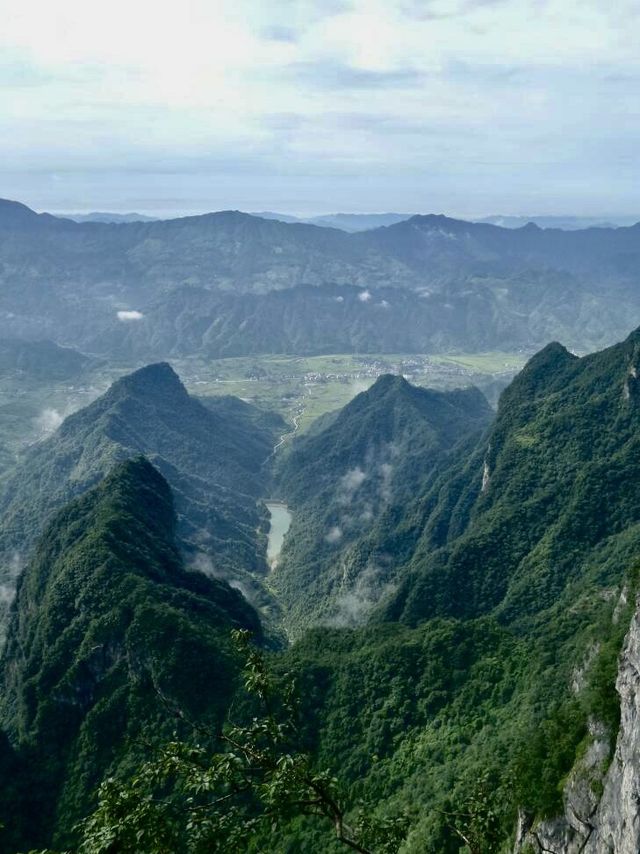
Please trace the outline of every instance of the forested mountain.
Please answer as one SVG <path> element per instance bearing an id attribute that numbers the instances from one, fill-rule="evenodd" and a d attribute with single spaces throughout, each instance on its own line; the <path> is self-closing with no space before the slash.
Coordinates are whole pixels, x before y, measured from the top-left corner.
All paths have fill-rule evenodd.
<path id="1" fill-rule="evenodd" d="M 288 652 L 286 666 L 303 674 L 310 738 L 322 763 L 340 762 L 352 787 L 364 797 L 383 800 L 388 810 L 405 806 L 415 819 L 403 852 L 454 852 L 462 850 L 455 824 L 482 804 L 492 817 L 480 851 L 510 851 L 520 810 L 517 852 L 631 851 L 638 842 L 629 787 L 639 774 L 633 723 L 638 697 L 634 666 L 639 636 L 635 618 L 617 676 L 624 704 L 622 724 L 614 686 L 620 651 L 634 611 L 640 553 L 640 494 L 638 490 L 639 389 L 637 380 L 640 334 L 636 332 L 622 344 L 580 360 L 555 343 L 538 354 L 503 394 L 496 420 L 476 446 L 455 450 L 445 469 L 412 489 L 416 496 L 385 517 L 351 552 L 350 572 L 388 573 L 384 560 L 392 560 L 394 573 L 404 577 L 398 590 L 390 590 L 364 629 L 314 629 Z M 617 735 L 617 758 L 607 773 Z"/>
<path id="2" fill-rule="evenodd" d="M 541 350 L 502 394 L 495 418 L 479 391 L 436 392 L 413 387 L 400 377 L 385 376 L 337 413 L 325 416 L 277 457 L 271 487 L 290 505 L 294 520 L 269 583 L 295 642 L 268 658 L 277 682 L 295 674 L 301 711 L 296 735 L 309 755 L 311 773 L 333 768 L 348 796 L 348 822 L 362 797 L 377 821 L 404 814 L 407 838 L 393 849 L 404 854 L 458 854 L 471 833 L 478 852 L 608 852 L 637 844 L 631 785 L 638 775 L 634 710 L 639 699 L 635 663 L 639 639 L 636 600 L 640 564 L 640 330 L 622 343 L 580 359 L 556 342 Z M 150 453 L 156 467 L 135 458 L 53 518 L 21 579 L 2 665 L 0 771 L 8 781 L 0 797 L 3 815 L 41 816 L 27 842 L 17 820 L 4 838 L 11 854 L 22 844 L 71 843 L 71 823 L 90 808 L 92 788 L 111 767 L 125 778 L 139 762 L 134 738 L 169 738 L 164 696 L 219 726 L 234 691 L 226 637 L 232 625 L 249 626 L 260 639 L 258 616 L 236 591 L 201 574 L 185 573 L 174 544 L 169 489 L 157 470 L 165 471 L 176 492 L 178 545 L 187 553 L 214 517 L 194 517 L 192 480 L 207 476 L 197 505 L 230 522 L 212 548 L 231 574 L 257 570 L 243 563 L 250 554 L 266 570 L 257 499 L 270 474 L 258 470 L 271 446 L 274 422 L 238 400 L 198 402 L 190 399 L 168 365 L 155 365 L 119 380 L 104 397 L 66 422 L 56 436 L 39 447 L 13 487 L 36 512 L 10 511 L 29 537 L 27 518 L 45 520 L 47 490 L 60 502 L 105 475 L 122 454 Z M 321 827 L 321 815 L 301 816 L 292 808 L 284 821 L 257 827 L 249 852 L 337 852 L 343 849 Z"/>
<path id="3" fill-rule="evenodd" d="M 49 381 L 75 379 L 94 363 L 93 360 L 72 348 L 58 346 L 51 341 L 26 341 L 18 339 L 0 339 L 0 377 L 9 376 L 42 382 Z"/>
<path id="4" fill-rule="evenodd" d="M 174 539 L 175 518 L 170 488 L 157 470 L 141 457 L 121 464 L 99 485 L 60 511 L 45 529 L 32 560 L 21 577 L 0 670 L 0 721 L 11 743 L 0 760 L 4 808 L 11 797 L 11 813 L 4 812 L 0 850 L 8 852 L 52 843 L 64 846 L 74 837 L 73 826 L 91 808 L 95 788 L 105 774 L 125 770 L 149 752 L 149 740 L 169 739 L 180 723 L 175 717 L 175 707 L 214 729 L 220 726 L 234 688 L 235 666 L 229 646 L 229 630 L 236 625 L 260 634 L 259 619 L 241 595 L 223 582 L 184 569 Z"/>
<path id="5" fill-rule="evenodd" d="M 640 413 L 636 376 L 640 351 L 640 333 L 635 332 L 623 343 L 579 360 L 558 344 L 552 344 L 536 355 L 502 395 L 496 421 L 482 445 L 428 493 L 421 503 L 416 529 L 420 531 L 410 563 L 412 572 L 386 612 L 390 618 L 415 622 L 435 614 L 465 616 L 494 611 L 506 622 L 528 619 L 552 603 L 567 587 L 595 567 L 603 576 L 628 562 L 638 549 L 636 525 L 640 520 L 640 492 L 638 488 L 638 432 Z"/>
<path id="6" fill-rule="evenodd" d="M 116 381 L 101 398 L 67 418 L 51 438 L 32 447 L 4 485 L 0 499 L 0 550 L 3 566 L 3 582 L 7 583 L 27 557 L 33 543 L 53 511 L 103 478 L 116 462 L 143 453 L 164 474 L 174 491 L 178 516 L 177 536 L 188 561 L 220 576 L 249 579 L 266 572 L 260 513 L 256 503 L 266 488 L 267 472 L 261 466 L 271 452 L 277 433 L 283 430 L 280 419 L 263 415 L 247 404 L 220 397 L 205 405 L 189 396 L 169 364 L 161 363 L 143 368 Z"/>
<path id="7" fill-rule="evenodd" d="M 156 358 L 197 353 L 215 356 L 266 352 L 393 351 L 433 352 L 448 348 L 481 349 L 535 348 L 558 337 L 574 348 L 587 349 L 604 345 L 627 333 L 640 319 L 636 282 L 640 273 L 639 226 L 624 228 L 592 228 L 570 232 L 527 225 L 517 230 L 460 221 L 440 216 L 415 216 L 390 226 L 352 234 L 335 229 L 265 219 L 231 211 L 166 221 L 121 223 L 77 222 L 38 214 L 14 202 L 0 202 L 0 335 L 50 339 L 95 354 Z"/>
<path id="8" fill-rule="evenodd" d="M 360 394 L 335 417 L 327 417 L 308 435 L 300 436 L 278 466 L 275 482 L 277 494 L 285 499 L 293 511 L 293 524 L 272 579 L 286 612 L 288 627 L 299 635 L 301 627 L 321 621 L 345 626 L 363 621 L 371 607 L 395 584 L 399 556 L 393 552 L 377 556 L 376 562 L 360 566 L 361 542 L 387 513 L 393 513 L 410 503 L 417 490 L 424 489 L 459 445 L 477 439 L 494 415 L 482 394 L 475 389 L 441 392 L 414 387 L 400 376 L 384 375 L 367 391 Z"/>

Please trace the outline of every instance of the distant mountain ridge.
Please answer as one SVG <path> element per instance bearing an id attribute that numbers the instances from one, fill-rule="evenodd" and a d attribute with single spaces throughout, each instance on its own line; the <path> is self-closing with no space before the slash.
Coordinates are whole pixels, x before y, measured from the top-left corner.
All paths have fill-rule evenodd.
<path id="1" fill-rule="evenodd" d="M 389 213 L 373 213 L 365 214 L 343 213 L 327 214 L 308 217 L 300 217 L 268 211 L 263 212 L 256 212 L 252 214 L 266 219 L 273 219 L 289 223 L 303 223 L 326 227 L 337 228 L 347 232 L 360 232 L 394 224 L 410 218 L 415 214 Z"/>
<path id="2" fill-rule="evenodd" d="M 564 230 L 579 230 L 592 227 L 612 228 L 631 226 L 640 221 L 640 215 L 595 216 L 545 215 L 493 215 L 482 217 L 470 217 L 465 221 L 491 224 L 510 229 L 520 228 L 532 223 L 542 228 L 554 228 Z M 304 222 L 321 226 L 339 228 L 348 232 L 358 232 L 395 224 L 409 219 L 420 214 L 382 213 L 359 214 L 349 213 L 328 214 L 310 217 L 301 217 L 269 211 L 252 213 L 256 216 L 288 222 Z"/>
<path id="3" fill-rule="evenodd" d="M 435 352 L 446 350 L 537 349 L 550 339 L 562 339 L 571 347 L 588 351 L 624 337 L 640 320 L 640 226 L 563 231 L 534 226 L 512 229 L 451 219 L 440 215 L 415 216 L 392 225 L 356 233 L 298 223 L 286 223 L 232 211 L 165 221 L 123 223 L 75 222 L 35 213 L 17 203 L 1 202 L 0 207 L 0 336 L 51 339 L 60 344 L 71 344 L 92 355 L 133 355 L 146 360 L 197 354 L 213 356 L 287 352 Z"/>
<path id="4" fill-rule="evenodd" d="M 97 211 L 83 214 L 77 213 L 69 213 L 60 215 L 65 218 L 78 222 L 126 223 L 137 222 L 148 222 L 157 221 L 159 218 L 133 212 L 129 213 L 122 213 L 102 212 Z"/>

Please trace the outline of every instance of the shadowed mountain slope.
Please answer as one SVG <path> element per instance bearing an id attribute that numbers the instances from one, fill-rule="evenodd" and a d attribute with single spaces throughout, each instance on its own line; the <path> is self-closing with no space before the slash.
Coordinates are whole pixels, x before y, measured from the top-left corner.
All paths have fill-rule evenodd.
<path id="1" fill-rule="evenodd" d="M 175 516 L 170 488 L 157 470 L 141 457 L 121 464 L 99 485 L 61 510 L 47 527 L 20 581 L 1 664 L 0 719 L 21 762 L 21 827 L 16 828 L 16 814 L 1 817 L 26 846 L 70 839 L 75 822 L 87 813 L 95 788 L 108 770 L 114 772 L 145 751 L 144 739 L 169 738 L 177 723 L 171 704 L 214 728 L 220 725 L 233 691 L 235 667 L 230 650 L 229 630 L 236 625 L 260 634 L 259 619 L 240 594 L 221 582 L 184 569 L 174 541 Z"/>
<path id="2" fill-rule="evenodd" d="M 260 467 L 271 451 L 277 427 L 245 403 L 231 403 L 225 397 L 206 406 L 189 396 L 170 365 L 162 363 L 143 368 L 116 381 L 101 398 L 66 419 L 53 437 L 33 447 L 5 484 L 0 499 L 0 547 L 3 558 L 5 579 L 27 557 L 30 547 L 53 511 L 100 480 L 118 461 L 143 453 L 168 480 L 175 495 L 178 523 L 177 534 L 186 559 L 217 575 L 249 579 L 249 573 L 262 574 L 266 569 L 257 499 L 264 494 L 266 472 Z"/>
<path id="3" fill-rule="evenodd" d="M 376 566 L 368 565 L 355 570 L 354 559 L 360 550 L 360 544 L 389 514 L 398 513 L 435 475 L 456 446 L 485 429 L 493 414 L 482 394 L 476 389 L 441 392 L 414 387 L 400 376 L 384 375 L 337 414 L 296 440 L 277 469 L 276 488 L 293 510 L 293 522 L 273 579 L 292 624 L 298 631 L 303 623 L 319 619 L 348 624 L 359 622 L 381 594 L 396 582 L 396 555 L 381 557 Z"/>

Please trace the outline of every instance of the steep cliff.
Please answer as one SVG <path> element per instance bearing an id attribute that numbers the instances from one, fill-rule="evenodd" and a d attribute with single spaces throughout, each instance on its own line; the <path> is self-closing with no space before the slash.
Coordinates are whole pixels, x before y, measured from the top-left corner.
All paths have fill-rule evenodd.
<path id="1" fill-rule="evenodd" d="M 637 854 L 640 849 L 640 602 L 638 600 L 620 657 L 616 685 L 620 701 L 620 721 L 613 758 L 610 754 L 610 738 L 606 730 L 595 720 L 590 722 L 588 747 L 571 772 L 564 788 L 564 815 L 534 823 L 521 814 L 517 831 L 514 854 L 525 854 L 528 850 L 540 854 Z"/>

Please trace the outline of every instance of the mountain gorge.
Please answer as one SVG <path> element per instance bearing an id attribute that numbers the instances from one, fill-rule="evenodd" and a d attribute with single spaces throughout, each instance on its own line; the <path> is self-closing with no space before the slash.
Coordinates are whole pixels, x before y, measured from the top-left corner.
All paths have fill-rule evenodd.
<path id="1" fill-rule="evenodd" d="M 564 231 L 528 225 L 518 230 L 438 216 L 416 216 L 389 226 L 351 234 L 336 229 L 264 219 L 232 211 L 165 221 L 112 223 L 71 221 L 34 213 L 21 204 L 0 202 L 0 334 L 28 338 L 48 338 L 98 356 L 135 356 L 146 360 L 198 353 L 214 356 L 280 352 L 438 352 L 448 349 L 534 349 L 557 337 L 580 351 L 603 346 L 627 334 L 640 319 L 636 285 L 640 268 L 637 246 L 638 226 Z"/>
<path id="2" fill-rule="evenodd" d="M 406 808 L 415 818 L 403 852 L 462 851 L 454 822 L 479 797 L 495 817 L 494 838 L 478 851 L 509 851 L 519 817 L 518 852 L 634 851 L 634 810 L 629 800 L 640 770 L 632 754 L 637 703 L 635 597 L 640 552 L 637 456 L 638 415 L 636 385 L 639 333 L 601 353 L 579 359 L 554 343 L 538 354 L 503 394 L 495 421 L 474 441 L 453 449 L 444 468 L 434 473 L 417 465 L 409 496 L 351 550 L 351 574 L 374 567 L 373 583 L 382 575 L 377 604 L 361 628 L 341 631 L 330 621 L 306 634 L 287 654 L 304 677 L 310 736 L 323 763 L 341 764 L 349 783 L 361 798 L 382 798 L 387 808 Z M 303 463 L 296 471 L 297 480 L 313 491 L 321 463 L 315 458 L 306 482 Z M 398 585 L 385 591 L 389 557 Z M 616 672 L 623 705 L 621 729 Z M 618 657 L 633 617 L 623 658 Z"/>
<path id="3" fill-rule="evenodd" d="M 405 854 L 631 853 L 636 841 L 638 611 L 636 601 L 640 563 L 640 330 L 619 343 L 581 358 L 557 342 L 542 347 L 500 396 L 496 413 L 476 388 L 436 392 L 387 373 L 341 408 L 281 441 L 288 428 L 280 417 L 234 397 L 192 398 L 170 365 L 161 361 L 120 377 L 99 399 L 67 418 L 51 437 L 30 447 L 2 482 L 0 493 L 3 600 L 10 600 L 0 672 L 0 848 L 8 854 L 48 845 L 85 854 L 76 824 L 93 811 L 102 779 L 128 780 L 156 748 L 178 736 L 195 749 L 201 736 L 215 757 L 225 720 L 253 725 L 229 632 L 239 627 L 250 631 L 278 686 L 294 674 L 301 717 L 296 732 L 312 770 L 337 776 L 347 819 L 355 824 L 361 802 L 380 823 L 403 815 L 407 836 L 391 850 Z M 635 261 L 629 230 L 564 237 L 528 228 L 505 235 L 489 226 L 469 233 L 468 224 L 416 217 L 383 231 L 325 238 L 349 242 L 350 262 L 370 244 L 405 271 L 430 270 L 431 288 L 454 288 L 453 275 L 504 277 L 519 264 L 523 293 L 530 281 L 523 267 L 555 263 L 580 294 L 600 282 L 628 320 Z M 264 348 L 276 346 L 256 317 L 233 336 L 216 301 L 223 290 L 198 283 L 170 292 L 191 299 L 189 318 L 168 302 L 166 326 L 180 327 L 199 353 L 215 325 L 218 344 L 263 334 Z M 321 816 L 289 811 L 284 820 L 257 827 L 248 852 L 344 851 L 322 828 Z M 333 310 L 392 312 L 393 294 L 430 303 L 410 285 L 386 283 L 387 308 L 360 284 L 305 284 L 310 299 L 332 299 Z M 33 347 L 6 345 L 7 370 L 41 373 L 49 358 L 65 378 L 82 369 L 83 359 L 53 344 Z M 69 250 L 77 228 L 89 228 L 95 250 L 105 228 L 113 229 L 112 262 L 121 229 L 173 229 L 172 223 L 60 225 L 38 218 Z M 267 561 L 267 496 L 287 503 L 293 520 L 274 566 Z M 292 320 L 278 301 L 302 289 L 296 285 L 254 293 L 251 286 L 224 299 L 273 301 L 281 330 Z M 145 319 L 118 325 L 121 346 L 145 352 Z M 537 302 L 554 279 L 547 266 L 538 279 Z M 319 309 L 313 318 L 319 341 L 331 340 Z M 113 826 L 108 849 L 129 852 Z M 564 323 L 561 312 L 549 311 L 547 323 Z M 30 229 L 35 214 L 19 214 Z"/>
<path id="4" fill-rule="evenodd" d="M 378 554 L 375 561 L 361 566 L 363 544 L 380 525 L 384 526 L 442 468 L 458 446 L 474 441 L 492 419 L 493 413 L 481 393 L 474 389 L 446 392 L 416 388 L 399 376 L 384 375 L 337 414 L 320 419 L 309 434 L 300 437 L 278 463 L 274 486 L 293 511 L 292 527 L 272 580 L 285 607 L 290 631 L 300 631 L 300 626 L 329 621 L 339 625 L 361 622 L 367 612 L 396 582 L 397 553 Z"/>
<path id="5" fill-rule="evenodd" d="M 76 845 L 72 824 L 92 809 L 94 788 L 108 772 L 124 779 L 138 760 L 136 741 L 152 731 L 154 744 L 170 737 L 170 709 L 178 706 L 216 732 L 233 700 L 236 669 L 228 646 L 231 626 L 246 626 L 261 641 L 260 616 L 226 581 L 184 569 L 199 530 L 212 530 L 211 560 L 229 568 L 227 578 L 264 589 L 263 604 L 272 596 L 295 643 L 268 656 L 274 673 L 295 673 L 300 687 L 302 738 L 317 768 L 338 768 L 352 810 L 361 798 L 380 816 L 406 814 L 410 825 L 401 852 L 461 852 L 458 818 L 483 803 L 493 818 L 483 831 L 482 853 L 544 845 L 567 854 L 585 840 L 582 824 L 600 822 L 590 837 L 593 854 L 604 854 L 611 834 L 624 835 L 612 804 L 623 788 L 610 757 L 624 755 L 631 774 L 629 715 L 636 694 L 628 679 L 634 632 L 623 642 L 635 615 L 640 523 L 637 470 L 639 332 L 624 342 L 582 359 L 553 343 L 536 355 L 502 395 L 496 416 L 476 389 L 442 392 L 414 388 L 402 378 L 386 375 L 341 410 L 325 416 L 276 457 L 273 474 L 259 472 L 272 444 L 274 421 L 237 400 L 193 401 L 168 365 L 153 365 L 116 382 L 105 396 L 67 420 L 51 439 L 35 448 L 14 478 L 3 534 L 37 541 L 19 581 L 2 660 L 1 712 L 5 736 L 0 761 L 7 783 L 0 808 L 19 811 L 24 823 L 10 822 L 3 844 L 12 853 L 21 845 Z M 292 819 L 256 839 L 257 850 L 340 851 L 312 818 Z M 270 490 L 288 501 L 294 519 L 277 565 L 268 577 L 258 499 Z M 217 510 L 216 525 L 193 508 L 197 500 Z M 622 647 L 619 686 L 625 685 L 622 715 L 615 687 Z M 194 493 L 195 457 L 202 493 Z M 31 517 L 17 507 L 40 507 Z M 255 564 L 242 563 L 253 548 Z"/>
<path id="6" fill-rule="evenodd" d="M 0 546 L 3 589 L 8 592 L 14 584 L 15 576 L 52 513 L 102 479 L 117 462 L 143 453 L 168 480 L 175 494 L 178 519 L 177 535 L 186 560 L 210 573 L 245 584 L 245 593 L 261 598 L 264 594 L 257 580 L 267 572 L 258 500 L 267 490 L 268 472 L 263 466 L 283 425 L 277 416 L 266 416 L 246 403 L 223 397 L 210 400 L 206 406 L 190 396 L 169 364 L 160 363 L 143 368 L 116 381 L 104 396 L 68 418 L 51 438 L 32 447 L 3 485 L 1 496 Z"/>

